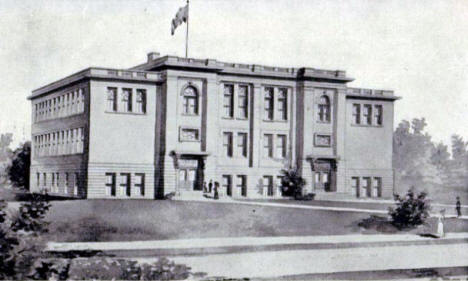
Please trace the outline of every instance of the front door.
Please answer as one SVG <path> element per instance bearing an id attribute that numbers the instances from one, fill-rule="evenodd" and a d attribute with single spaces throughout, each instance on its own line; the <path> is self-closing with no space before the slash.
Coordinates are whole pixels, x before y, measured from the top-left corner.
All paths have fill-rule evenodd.
<path id="1" fill-rule="evenodd" d="M 180 168 L 179 171 L 179 189 L 184 190 L 194 190 L 197 180 L 196 176 L 198 171 L 194 168 Z"/>
<path id="2" fill-rule="evenodd" d="M 314 163 L 314 186 L 316 190 L 322 190 L 328 192 L 336 191 L 334 182 L 334 177 L 335 175 L 333 167 L 332 162 L 328 160 L 320 160 Z"/>

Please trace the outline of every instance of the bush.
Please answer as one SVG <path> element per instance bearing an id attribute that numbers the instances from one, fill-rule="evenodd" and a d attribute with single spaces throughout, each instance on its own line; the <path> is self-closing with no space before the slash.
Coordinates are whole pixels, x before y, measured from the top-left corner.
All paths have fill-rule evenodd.
<path id="1" fill-rule="evenodd" d="M 21 147 L 17 148 L 14 152 L 13 160 L 7 169 L 8 177 L 12 184 L 16 187 L 24 188 L 29 191 L 30 164 L 31 165 L 31 142 L 25 142 Z"/>
<path id="2" fill-rule="evenodd" d="M 303 198 L 303 189 L 306 184 L 305 180 L 300 174 L 297 168 L 294 167 L 289 169 L 282 169 L 281 172 L 282 177 L 281 184 L 281 188 L 284 196 L 292 196 L 296 199 L 300 199 Z"/>
<path id="3" fill-rule="evenodd" d="M 31 201 L 28 201 L 21 203 L 18 214 L 14 217 L 12 222 L 11 227 L 13 231 L 20 231 L 29 232 L 36 235 L 47 232 L 48 222 L 45 221 L 46 214 L 50 207 L 49 202 L 43 197 L 34 194 Z"/>
<path id="4" fill-rule="evenodd" d="M 430 204 L 427 199 L 427 195 L 425 192 L 421 192 L 416 196 L 413 190 L 411 188 L 403 198 L 398 195 L 393 195 L 396 202 L 396 208 L 389 207 L 389 214 L 391 218 L 392 224 L 400 230 L 406 228 L 422 225 L 429 216 Z"/>

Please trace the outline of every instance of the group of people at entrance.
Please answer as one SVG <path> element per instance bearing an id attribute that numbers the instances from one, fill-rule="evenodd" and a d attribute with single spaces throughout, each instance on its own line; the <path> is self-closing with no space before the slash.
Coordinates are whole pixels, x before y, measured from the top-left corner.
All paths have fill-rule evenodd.
<path id="1" fill-rule="evenodd" d="M 213 194 L 213 199 L 217 200 L 218 198 L 219 200 L 219 187 L 220 185 L 218 181 L 214 182 L 214 185 L 212 180 L 210 180 L 208 184 L 205 181 L 203 184 L 203 192 L 207 194 Z"/>

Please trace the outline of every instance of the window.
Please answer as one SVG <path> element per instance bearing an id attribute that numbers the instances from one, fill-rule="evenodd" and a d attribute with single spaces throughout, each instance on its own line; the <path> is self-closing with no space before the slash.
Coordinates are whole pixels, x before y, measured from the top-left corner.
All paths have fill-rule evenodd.
<path id="1" fill-rule="evenodd" d="M 234 100 L 234 86 L 232 85 L 225 85 L 224 88 L 223 109 L 224 108 L 223 116 L 228 118 L 232 118 L 234 115 L 234 104 L 233 106 Z"/>
<path id="2" fill-rule="evenodd" d="M 78 195 L 78 191 L 80 183 L 80 175 L 79 173 L 75 173 L 74 182 L 73 190 L 73 194 L 76 196 Z"/>
<path id="3" fill-rule="evenodd" d="M 362 123 L 360 121 L 360 104 L 353 104 L 353 112 L 352 110 L 353 118 L 353 124 L 358 124 Z"/>
<path id="4" fill-rule="evenodd" d="M 283 176 L 277 176 L 276 179 L 276 185 L 277 191 L 278 193 L 276 194 L 281 194 L 281 196 L 283 192 L 282 191 L 282 186 Z"/>
<path id="5" fill-rule="evenodd" d="M 226 193 L 228 196 L 232 196 L 232 180 L 230 175 L 223 175 L 222 178 L 222 185 L 223 189 Z"/>
<path id="6" fill-rule="evenodd" d="M 65 176 L 64 189 L 64 193 L 67 194 L 68 194 L 69 178 L 69 173 L 67 172 L 66 171 Z"/>
<path id="7" fill-rule="evenodd" d="M 377 125 L 382 125 L 382 114 L 383 110 L 382 105 L 375 105 L 374 108 L 374 124 Z"/>
<path id="8" fill-rule="evenodd" d="M 238 155 L 242 157 L 247 157 L 248 153 L 247 146 L 247 133 L 238 133 L 238 139 L 237 143 L 238 149 Z"/>
<path id="9" fill-rule="evenodd" d="M 117 111 L 117 88 L 112 87 L 108 87 L 107 90 L 107 111 L 113 112 Z"/>
<path id="10" fill-rule="evenodd" d="M 273 98 L 274 94 L 274 89 L 272 88 L 265 88 L 264 103 L 264 118 L 267 120 L 273 120 L 274 116 L 273 115 L 274 106 L 273 108 L 274 100 Z"/>
<path id="11" fill-rule="evenodd" d="M 105 174 L 106 178 L 106 182 L 105 187 L 106 185 L 106 194 L 115 197 L 116 195 L 116 174 L 114 173 L 107 173 Z"/>
<path id="12" fill-rule="evenodd" d="M 47 174 L 45 173 L 43 173 L 43 186 L 46 187 L 47 185 Z"/>
<path id="13" fill-rule="evenodd" d="M 363 106 L 363 118 L 366 125 L 371 125 L 372 123 L 372 105 L 366 104 L 364 105 Z"/>
<path id="14" fill-rule="evenodd" d="M 240 85 L 242 86 L 239 86 L 238 99 L 238 117 L 241 118 L 248 118 L 248 86 L 244 85 Z"/>
<path id="15" fill-rule="evenodd" d="M 36 173 L 36 186 L 39 187 L 40 185 L 40 173 Z"/>
<path id="16" fill-rule="evenodd" d="M 233 136 L 232 132 L 224 132 L 223 135 L 223 139 L 224 155 L 228 157 L 232 157 L 233 155 Z"/>
<path id="17" fill-rule="evenodd" d="M 131 194 L 131 178 L 129 173 L 121 173 L 120 176 L 121 176 L 120 187 L 120 194 L 118 195 L 124 196 L 122 195 L 130 196 Z"/>
<path id="18" fill-rule="evenodd" d="M 359 197 L 359 178 L 357 177 L 352 177 L 351 179 L 351 183 L 352 193 L 357 197 Z"/>
<path id="19" fill-rule="evenodd" d="M 125 89 L 122 89 L 122 111 L 125 112 L 132 112 L 132 89 L 127 88 L 123 88 Z"/>
<path id="20" fill-rule="evenodd" d="M 369 177 L 363 177 L 362 181 L 361 192 L 361 197 L 370 197 L 371 195 L 371 178 Z"/>
<path id="21" fill-rule="evenodd" d="M 381 197 L 382 195 L 382 178 L 380 177 L 374 177 L 373 182 L 372 197 Z"/>
<path id="22" fill-rule="evenodd" d="M 180 133 L 180 141 L 199 141 L 199 130 L 194 128 L 181 128 Z"/>
<path id="23" fill-rule="evenodd" d="M 144 89 L 137 89 L 136 94 L 136 112 L 139 113 L 143 114 L 146 113 L 146 103 L 147 99 L 146 90 Z"/>
<path id="24" fill-rule="evenodd" d="M 134 187 L 135 185 L 136 190 L 138 190 L 140 195 L 143 196 L 145 195 L 145 174 L 141 173 L 136 173 L 135 176 L 135 182 Z"/>
<path id="25" fill-rule="evenodd" d="M 285 158 L 286 156 L 286 142 L 287 140 L 286 135 L 277 135 L 276 150 L 276 157 L 279 158 Z"/>
<path id="26" fill-rule="evenodd" d="M 273 135 L 271 134 L 264 134 L 264 138 L 263 139 L 264 143 L 263 148 L 264 146 L 264 154 L 263 152 L 264 157 L 272 158 L 273 156 Z"/>
<path id="27" fill-rule="evenodd" d="M 321 122 L 330 122 L 330 100 L 328 96 L 324 95 L 320 97 L 320 98 L 318 106 L 318 120 Z"/>
<path id="28" fill-rule="evenodd" d="M 246 176 L 244 175 L 238 175 L 237 178 L 237 189 L 241 196 L 246 197 L 247 195 L 247 186 L 246 181 L 247 183 Z"/>
<path id="29" fill-rule="evenodd" d="M 54 187 L 55 185 L 55 173 L 51 173 L 51 186 Z"/>
<path id="30" fill-rule="evenodd" d="M 183 97 L 183 113 L 186 114 L 190 115 L 194 115 L 198 114 L 198 96 L 197 92 L 194 87 L 188 87 L 184 90 Z"/>
<path id="31" fill-rule="evenodd" d="M 315 137 L 315 146 L 320 147 L 330 147 L 331 145 L 331 137 L 330 135 L 326 135 L 316 134 Z"/>
<path id="32" fill-rule="evenodd" d="M 60 175 L 57 171 L 56 176 L 56 186 L 59 187 L 60 185 Z"/>
<path id="33" fill-rule="evenodd" d="M 271 176 L 264 176 L 263 179 L 263 183 L 264 195 L 268 196 L 272 196 L 274 195 L 273 184 L 273 177 Z"/>
<path id="34" fill-rule="evenodd" d="M 278 100 L 278 112 L 280 120 L 287 120 L 287 113 L 288 115 L 287 108 L 287 89 L 279 89 Z"/>

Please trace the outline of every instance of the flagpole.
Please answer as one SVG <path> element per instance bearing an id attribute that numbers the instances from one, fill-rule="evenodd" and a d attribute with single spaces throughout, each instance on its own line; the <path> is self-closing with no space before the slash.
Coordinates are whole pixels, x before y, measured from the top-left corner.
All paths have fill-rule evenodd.
<path id="1" fill-rule="evenodd" d="M 187 0 L 187 17 L 186 34 L 186 41 L 185 56 L 187 59 L 188 55 L 188 36 L 189 32 L 188 34 L 189 28 L 189 0 Z"/>

